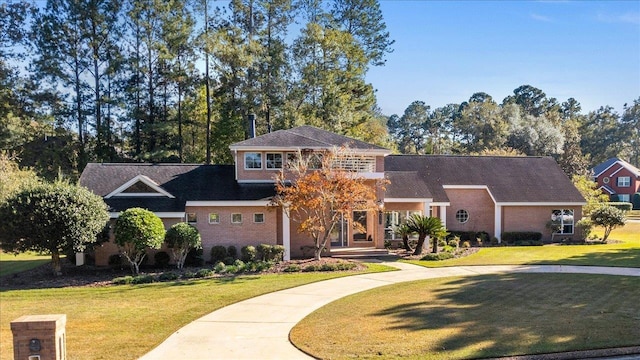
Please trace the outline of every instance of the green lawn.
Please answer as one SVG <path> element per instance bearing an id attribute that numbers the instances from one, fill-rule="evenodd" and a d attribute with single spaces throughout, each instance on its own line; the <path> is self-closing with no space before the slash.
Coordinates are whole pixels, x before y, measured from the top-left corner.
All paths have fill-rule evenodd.
<path id="1" fill-rule="evenodd" d="M 10 254 L 0 251 L 0 277 L 16 273 L 34 268 L 47 263 L 51 261 L 51 255 L 41 255 L 36 253 L 30 252 L 17 255 Z"/>
<path id="2" fill-rule="evenodd" d="M 354 273 L 308 273 L 260 275 L 221 279 L 212 279 L 131 286 L 83 287 L 0 291 L 0 360 L 13 359 L 12 340 L 10 321 L 27 314 L 67 314 L 67 351 L 70 359 L 134 359 L 149 351 L 182 326 L 214 310 L 233 303 L 263 294 L 321 280 L 350 275 Z M 386 271 L 392 269 L 379 265 L 369 265 L 369 272 Z"/>
<path id="3" fill-rule="evenodd" d="M 524 273 L 436 279 L 396 284 L 360 293 L 338 300 L 316 311 L 293 328 L 290 337 L 294 344 L 317 358 L 332 359 L 360 358 L 391 359 L 397 358 L 416 359 L 458 359 L 479 358 L 640 345 L 640 278 L 576 274 L 525 274 Z"/>
<path id="4" fill-rule="evenodd" d="M 635 222 L 626 224 L 623 228 L 615 229 L 609 239 L 621 241 L 615 243 L 600 245 L 554 245 L 519 247 L 504 247 L 482 248 L 479 252 L 463 258 L 440 261 L 424 261 L 416 260 L 407 262 L 423 266 L 432 267 L 458 266 L 465 265 L 498 265 L 549 264 L 633 267 L 640 267 L 640 223 Z"/>

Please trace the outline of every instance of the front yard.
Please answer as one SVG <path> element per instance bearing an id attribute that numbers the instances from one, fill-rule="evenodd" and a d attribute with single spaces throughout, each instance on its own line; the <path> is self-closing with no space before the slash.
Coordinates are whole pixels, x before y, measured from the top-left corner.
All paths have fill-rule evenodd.
<path id="1" fill-rule="evenodd" d="M 347 273 L 306 273 L 258 275 L 135 285 L 111 286 L 90 286 L 16 290 L 0 289 L 0 360 L 12 359 L 12 337 L 9 322 L 25 314 L 67 314 L 67 349 L 70 359 L 134 359 L 147 352 L 180 327 L 201 316 L 226 305 L 262 294 L 308 283 L 353 274 Z M 438 266 L 509 264 L 569 264 L 640 267 L 640 223 L 630 223 L 623 229 L 614 230 L 611 238 L 625 241 L 604 245 L 482 248 L 480 252 L 465 258 L 436 262 L 419 261 L 419 265 Z M 481 289 L 481 284 L 510 284 L 511 288 L 488 288 L 501 296 L 478 300 L 485 305 L 477 308 L 491 310 L 513 304 L 523 304 L 526 299 L 516 293 L 525 290 L 533 277 L 514 275 L 502 279 L 464 280 L 444 279 L 442 283 L 434 282 L 424 285 L 433 293 L 423 295 L 439 298 L 443 319 L 456 315 L 460 309 L 472 306 L 466 302 L 465 287 Z M 617 308 L 639 314 L 637 305 L 628 304 L 626 299 L 638 299 L 640 286 L 636 279 L 628 280 L 616 278 L 602 282 L 602 277 L 549 277 L 534 282 L 566 284 L 576 289 L 570 293 L 578 296 L 582 287 L 611 289 L 613 295 L 620 289 L 631 291 L 622 298 L 606 296 L 606 302 L 598 300 L 594 308 L 589 308 L 596 315 L 611 321 L 609 310 Z M 390 328 L 399 327 L 402 331 L 381 336 L 392 336 L 380 341 L 398 349 L 403 346 L 397 342 L 412 338 L 414 329 L 406 324 L 414 314 L 418 318 L 435 310 L 426 303 L 427 308 L 421 308 L 423 300 L 417 296 L 404 294 L 409 304 L 403 304 L 396 315 L 386 315 Z M 4 274 L 24 269 L 48 261 L 46 257 L 18 256 L 0 254 L 0 267 Z M 431 330 L 457 339 L 461 330 L 450 327 L 443 323 L 433 322 Z M 540 304 L 554 309 L 560 306 L 557 300 L 565 295 L 553 293 L 555 288 L 551 286 Z M 627 335 L 606 335 L 603 331 L 589 335 L 593 344 L 616 337 L 624 342 Z M 555 330 L 555 344 L 577 344 L 571 331 L 564 335 Z M 483 344 L 493 344 L 486 327 L 472 338 Z M 500 322 L 509 323 L 519 319 L 522 314 L 499 312 Z M 350 346 L 351 337 L 337 338 L 335 346 Z M 385 271 L 389 269 L 378 265 L 370 265 L 369 271 Z M 395 306 L 385 301 L 372 301 L 389 309 Z M 599 290 L 592 296 L 599 299 L 609 290 Z M 576 305 L 577 309 L 591 306 L 585 301 Z M 473 346 L 461 344 L 472 351 L 479 351 Z M 538 324 L 530 323 L 525 330 L 535 328 Z M 363 304 L 357 302 L 350 311 L 357 309 Z M 416 303 L 414 311 L 403 311 L 412 308 L 411 302 Z M 495 302 L 506 294 L 505 302 Z M 366 329 L 370 325 L 355 321 Z M 635 320 L 636 329 L 640 329 L 637 316 Z M 506 344 L 512 344 L 513 340 L 505 339 Z M 447 297 L 447 293 L 460 295 Z M 483 345 L 482 349 L 495 346 Z"/>

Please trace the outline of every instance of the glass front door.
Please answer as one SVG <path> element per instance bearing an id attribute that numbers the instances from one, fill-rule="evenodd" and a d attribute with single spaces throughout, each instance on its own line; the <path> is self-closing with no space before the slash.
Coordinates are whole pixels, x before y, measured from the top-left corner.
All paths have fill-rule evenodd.
<path id="1" fill-rule="evenodd" d="M 348 223 L 345 218 L 341 215 L 339 220 L 332 231 L 330 236 L 331 246 L 334 247 L 344 247 L 348 246 Z"/>

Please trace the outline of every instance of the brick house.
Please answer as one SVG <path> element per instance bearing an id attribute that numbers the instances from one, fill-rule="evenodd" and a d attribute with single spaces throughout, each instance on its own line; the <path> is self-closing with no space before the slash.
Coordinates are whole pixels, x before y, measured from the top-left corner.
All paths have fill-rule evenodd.
<path id="1" fill-rule="evenodd" d="M 131 207 L 144 207 L 156 213 L 168 227 L 177 222 L 186 221 L 197 227 L 202 235 L 205 258 L 214 245 L 234 245 L 238 248 L 246 245 L 279 244 L 285 246 L 285 258 L 302 257 L 305 246 L 312 244 L 312 240 L 297 231 L 297 227 L 279 207 L 268 206 L 274 193 L 273 175 L 286 168 L 287 158 L 299 152 L 314 153 L 347 145 L 358 161 L 349 161 L 340 165 L 373 182 L 386 177 L 390 182 L 385 192 L 379 192 L 381 211 L 355 212 L 353 217 L 366 231 L 357 233 L 345 222 L 340 223 L 332 235 L 330 249 L 357 248 L 384 248 L 384 241 L 399 239 L 394 229 L 414 212 L 439 217 L 449 230 L 484 231 L 499 239 L 504 231 L 540 231 L 546 240 L 551 240 L 551 232 L 545 226 L 552 218 L 561 220 L 563 237 L 581 237 L 576 225 L 581 216 L 584 200 L 553 159 L 542 157 L 492 157 L 391 155 L 389 150 L 309 126 L 302 126 L 287 130 L 280 130 L 230 145 L 235 165 L 167 164 L 89 164 L 82 173 L 79 183 L 104 198 L 110 209 L 111 219 L 116 219 L 121 211 Z M 106 265 L 110 255 L 118 251 L 112 241 L 96 248 L 96 265 Z"/>
<path id="2" fill-rule="evenodd" d="M 635 193 L 640 192 L 640 170 L 627 162 L 618 158 L 611 158 L 596 166 L 592 169 L 593 179 L 598 184 L 598 188 L 611 197 L 613 201 L 627 202 L 631 202 Z"/>

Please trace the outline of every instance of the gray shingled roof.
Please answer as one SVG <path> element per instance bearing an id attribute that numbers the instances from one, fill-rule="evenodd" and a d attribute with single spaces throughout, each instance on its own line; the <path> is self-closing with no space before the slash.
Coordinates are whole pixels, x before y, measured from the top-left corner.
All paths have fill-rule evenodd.
<path id="1" fill-rule="evenodd" d="M 390 181 L 386 188 L 385 194 L 385 198 L 419 199 L 428 199 L 434 197 L 417 171 L 385 171 L 385 178 Z"/>
<path id="2" fill-rule="evenodd" d="M 640 169 L 639 169 L 627 162 L 616 157 L 608 159 L 607 160 L 597 165 L 593 169 L 593 175 L 597 177 L 611 166 L 617 162 L 619 162 L 623 166 L 633 173 L 636 177 L 640 177 Z"/>
<path id="3" fill-rule="evenodd" d="M 525 157 L 461 156 L 397 155 L 385 157 L 385 170 L 389 172 L 408 171 L 416 171 L 420 180 L 424 183 L 432 194 L 434 202 L 449 202 L 443 185 L 486 185 L 498 203 L 521 203 L 532 202 L 543 203 L 584 202 L 584 199 L 554 160 L 547 157 Z M 398 191 L 392 182 L 387 188 L 391 193 Z M 406 186 L 403 182 L 398 186 Z"/>
<path id="4" fill-rule="evenodd" d="M 328 148 L 346 146 L 352 149 L 365 150 L 385 151 L 391 153 L 388 149 L 324 130 L 311 126 L 301 126 L 290 129 L 277 131 L 235 143 L 230 146 L 230 149 L 251 147 L 260 148 L 289 148 L 293 149 L 300 148 Z"/>
<path id="5" fill-rule="evenodd" d="M 105 164 L 89 163 L 80 177 L 80 184 L 88 188 L 95 193 L 104 197 L 138 175 L 145 175 L 175 197 L 175 199 L 163 197 L 138 197 L 134 198 L 114 197 L 104 200 L 110 207 L 112 211 L 121 211 L 134 206 L 144 207 L 157 212 L 183 212 L 186 201 L 205 201 L 266 200 L 275 194 L 274 184 L 240 184 L 235 181 L 235 166 L 227 165 L 169 164 Z"/>

